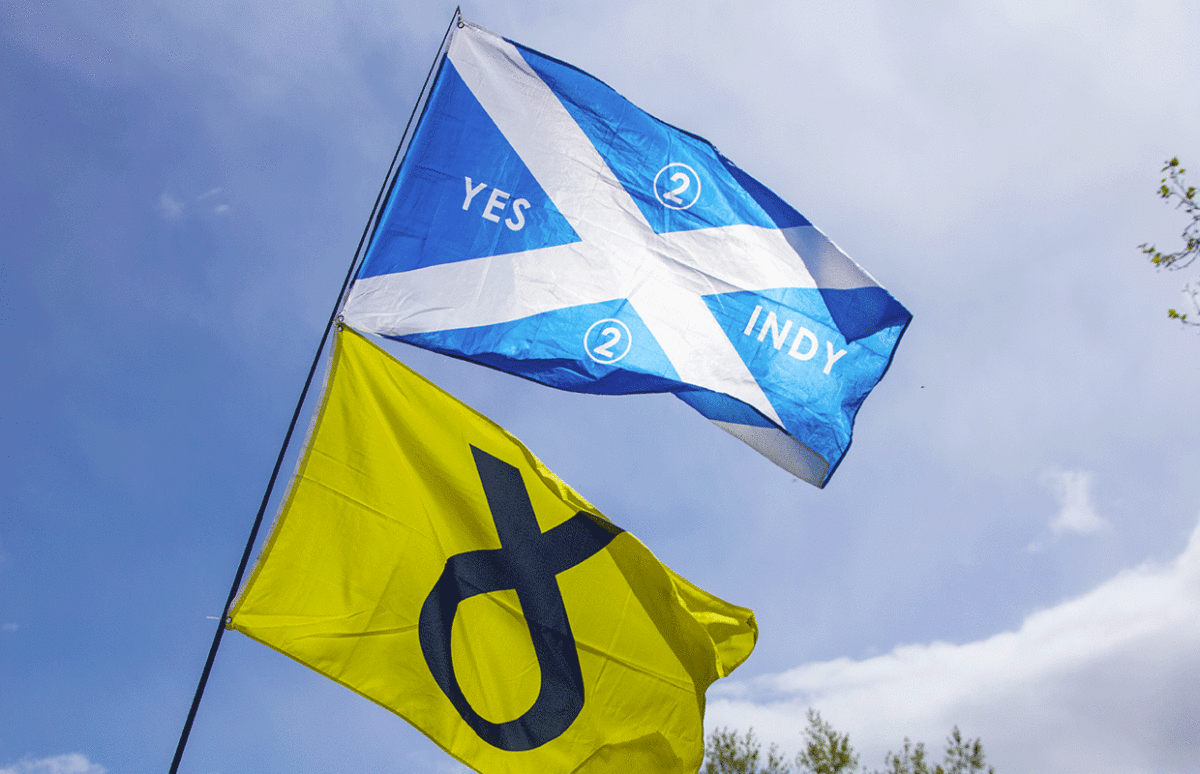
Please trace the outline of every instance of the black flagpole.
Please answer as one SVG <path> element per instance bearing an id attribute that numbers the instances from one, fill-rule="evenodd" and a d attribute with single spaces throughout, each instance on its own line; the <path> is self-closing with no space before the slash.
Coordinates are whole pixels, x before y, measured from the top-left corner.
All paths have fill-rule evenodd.
<path id="1" fill-rule="evenodd" d="M 228 620 L 228 614 L 239 589 L 255 543 L 276 481 L 331 329 L 340 311 L 344 298 L 362 254 L 364 245 L 376 222 L 385 193 L 389 193 L 401 154 L 414 119 L 427 94 L 428 88 L 455 24 L 462 25 L 460 8 L 456 7 L 450 23 L 412 111 L 375 202 L 334 305 L 295 408 L 255 519 L 222 613 L 168 773 L 176 774 Z"/>

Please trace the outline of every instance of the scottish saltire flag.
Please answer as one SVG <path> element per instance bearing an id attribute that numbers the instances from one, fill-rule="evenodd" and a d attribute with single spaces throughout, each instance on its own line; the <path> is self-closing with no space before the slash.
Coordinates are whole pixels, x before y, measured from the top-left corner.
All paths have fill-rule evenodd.
<path id="1" fill-rule="evenodd" d="M 807 220 L 703 139 L 653 118 L 581 70 L 466 23 L 454 33 L 342 314 L 349 325 L 567 390 L 604 394 L 672 392 L 719 426 L 740 438 L 792 473 L 818 487 L 825 484 L 849 447 L 854 417 L 862 401 L 886 371 L 911 314 Z"/>

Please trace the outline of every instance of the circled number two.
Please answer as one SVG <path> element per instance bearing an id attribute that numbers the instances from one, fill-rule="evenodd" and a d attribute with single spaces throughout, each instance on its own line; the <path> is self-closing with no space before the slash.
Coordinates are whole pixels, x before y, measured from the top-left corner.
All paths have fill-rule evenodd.
<path id="1" fill-rule="evenodd" d="M 599 346 L 594 347 L 591 351 L 603 358 L 610 361 L 616 357 L 616 353 L 612 349 L 621 339 L 621 332 L 618 328 L 609 326 L 601 330 L 601 336 L 607 337 L 605 342 Z"/>
<path id="2" fill-rule="evenodd" d="M 654 179 L 654 193 L 660 204 L 667 208 L 675 210 L 685 210 L 695 205 L 699 198 L 702 186 L 701 178 L 691 166 L 680 162 L 672 162 L 660 169 Z"/>
<path id="3" fill-rule="evenodd" d="M 627 326 L 619 320 L 610 318 L 597 321 L 590 326 L 585 335 L 584 345 L 588 355 L 593 361 L 603 364 L 611 364 L 621 359 L 628 353 L 631 343 L 631 335 Z"/>
<path id="4" fill-rule="evenodd" d="M 677 187 L 665 193 L 663 197 L 677 204 L 683 205 L 684 201 L 678 196 L 688 189 L 691 183 L 690 179 L 684 172 L 677 172 L 670 176 L 671 181 L 679 183 Z"/>

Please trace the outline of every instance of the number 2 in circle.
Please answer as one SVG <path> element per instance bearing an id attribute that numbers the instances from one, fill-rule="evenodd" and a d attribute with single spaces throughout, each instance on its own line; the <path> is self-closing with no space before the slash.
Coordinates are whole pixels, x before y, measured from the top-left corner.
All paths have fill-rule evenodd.
<path id="1" fill-rule="evenodd" d="M 664 194 L 664 198 L 672 202 L 680 205 L 684 204 L 683 200 L 678 195 L 687 190 L 691 182 L 690 178 L 684 172 L 677 172 L 670 176 L 671 181 L 679 183 L 678 187 Z"/>
<path id="2" fill-rule="evenodd" d="M 654 179 L 654 193 L 660 204 L 667 208 L 677 210 L 685 210 L 695 205 L 699 198 L 701 190 L 701 179 L 694 169 L 688 165 L 678 162 L 672 162 L 659 170 Z"/>
<path id="3" fill-rule="evenodd" d="M 599 346 L 593 348 L 591 351 L 607 360 L 613 360 L 616 356 L 612 349 L 621 339 L 621 331 L 615 327 L 610 326 L 601 330 L 601 335 L 607 337 L 606 341 Z"/>
<path id="4" fill-rule="evenodd" d="M 619 320 L 610 318 L 600 320 L 592 324 L 587 331 L 584 342 L 586 352 L 593 361 L 602 364 L 611 364 L 621 359 L 628 353 L 631 343 L 631 335 L 627 326 Z"/>

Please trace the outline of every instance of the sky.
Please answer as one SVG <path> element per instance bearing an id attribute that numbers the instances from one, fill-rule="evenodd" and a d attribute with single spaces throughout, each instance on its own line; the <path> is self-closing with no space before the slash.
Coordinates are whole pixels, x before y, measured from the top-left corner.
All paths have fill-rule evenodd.
<path id="1" fill-rule="evenodd" d="M 915 315 L 889 372 L 860 410 L 852 449 L 824 491 L 798 481 L 670 396 L 600 397 L 568 394 L 398 344 L 396 356 L 521 438 L 552 470 L 680 573 L 720 597 L 755 610 L 761 636 L 750 660 L 709 691 L 708 727 L 750 728 L 790 756 L 800 748 L 806 709 L 817 708 L 876 769 L 908 737 L 938 751 L 952 726 L 980 739 L 997 772 L 1200 772 L 1200 482 L 1195 472 L 1200 336 L 1166 317 L 1188 276 L 1149 268 L 1137 245 L 1173 246 L 1186 221 L 1154 194 L 1165 158 L 1200 164 L 1200 64 L 1190 52 L 1200 33 L 1200 7 L 1183 0 L 1124 2 L 724 3 L 494 1 L 463 6 L 468 19 L 590 72 L 654 115 L 705 137 L 818 225 Z M 384 175 L 454 7 L 446 3 L 127 3 L 0 4 L 0 406 L 0 774 L 93 774 L 166 771 L 249 530 L 309 365 Z M 180 770 L 200 774 L 464 770 L 401 719 L 236 632 L 225 637 Z"/>

